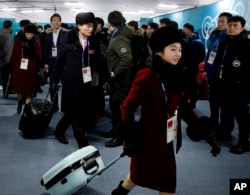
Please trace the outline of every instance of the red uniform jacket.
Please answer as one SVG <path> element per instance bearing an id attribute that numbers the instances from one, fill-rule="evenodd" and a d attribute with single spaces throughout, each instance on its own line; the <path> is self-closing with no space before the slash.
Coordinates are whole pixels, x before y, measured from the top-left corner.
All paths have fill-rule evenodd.
<path id="1" fill-rule="evenodd" d="M 183 107 L 183 99 L 185 99 L 182 92 L 179 93 L 175 92 L 167 86 L 165 86 L 167 97 L 167 104 L 166 102 L 160 79 L 153 70 L 152 68 L 146 68 L 138 72 L 133 83 L 130 91 L 122 106 L 122 120 L 123 124 L 131 124 L 134 120 L 134 113 L 139 106 L 141 106 L 141 111 L 140 122 L 143 128 L 144 135 L 143 135 L 143 141 L 138 154 L 131 157 L 131 167 L 130 165 L 131 180 L 138 185 L 165 192 L 175 192 L 176 184 L 176 166 L 173 142 L 167 144 L 166 139 L 166 124 L 167 118 L 173 116 L 181 103 L 185 114 L 189 113 L 189 117 L 196 118 L 196 116 L 191 107 L 187 101 L 187 107 Z M 180 116 L 178 116 L 179 130 L 180 132 Z"/>
<path id="2" fill-rule="evenodd" d="M 27 70 L 20 69 L 21 60 L 23 56 L 22 40 L 21 38 L 17 38 L 14 43 L 14 45 L 12 53 L 10 60 L 10 64 L 12 64 L 14 68 L 13 67 L 12 80 L 12 86 L 14 91 L 18 93 L 31 94 L 37 92 L 38 88 L 38 66 L 37 61 L 40 57 L 40 44 L 38 41 L 34 41 L 35 46 L 34 57 L 28 60 L 28 66 Z"/>

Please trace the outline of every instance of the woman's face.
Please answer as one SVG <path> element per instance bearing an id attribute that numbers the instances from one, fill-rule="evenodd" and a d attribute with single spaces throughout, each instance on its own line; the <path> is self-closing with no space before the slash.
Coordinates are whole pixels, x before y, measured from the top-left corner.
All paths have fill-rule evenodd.
<path id="1" fill-rule="evenodd" d="M 27 40 L 31 40 L 33 38 L 34 34 L 32 33 L 25 33 L 25 36 Z"/>
<path id="2" fill-rule="evenodd" d="M 182 48 L 180 43 L 176 42 L 177 43 L 173 43 L 165 47 L 164 46 L 164 50 L 160 52 L 155 53 L 160 56 L 164 62 L 174 65 L 177 65 L 181 57 L 182 53 Z"/>

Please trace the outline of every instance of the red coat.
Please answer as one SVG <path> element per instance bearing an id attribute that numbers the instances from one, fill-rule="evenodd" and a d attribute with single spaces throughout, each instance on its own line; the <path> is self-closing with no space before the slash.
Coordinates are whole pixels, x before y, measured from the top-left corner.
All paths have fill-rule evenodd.
<path id="1" fill-rule="evenodd" d="M 35 47 L 34 53 L 34 57 L 28 60 L 28 69 L 26 70 L 20 69 L 21 59 L 23 54 L 22 44 L 22 40 L 21 38 L 17 38 L 14 43 L 14 45 L 12 53 L 10 60 L 10 64 L 14 65 L 12 76 L 12 87 L 14 91 L 18 93 L 31 94 L 37 92 L 38 88 L 38 66 L 37 62 L 40 57 L 40 44 L 38 41 L 34 41 Z"/>
<path id="2" fill-rule="evenodd" d="M 140 120 L 144 131 L 143 142 L 139 153 L 131 157 L 131 163 L 130 168 L 131 180 L 137 185 L 164 192 L 174 193 L 176 186 L 176 166 L 173 142 L 167 144 L 166 139 L 166 127 L 167 113 L 171 116 L 173 116 L 180 102 L 183 97 L 181 93 L 178 94 L 165 85 L 168 103 L 167 106 L 160 80 L 153 70 L 150 68 L 145 68 L 137 73 L 136 77 L 133 83 L 130 91 L 122 106 L 122 120 L 123 124 L 130 124 L 134 119 L 134 113 L 141 104 L 141 113 Z M 189 106 L 191 115 L 195 116 L 191 108 Z M 180 118 L 179 123 L 180 125 Z"/>

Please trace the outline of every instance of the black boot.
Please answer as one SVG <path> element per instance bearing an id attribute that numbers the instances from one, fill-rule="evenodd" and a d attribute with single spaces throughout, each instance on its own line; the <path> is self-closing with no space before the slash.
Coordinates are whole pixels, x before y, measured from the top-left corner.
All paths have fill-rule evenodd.
<path id="1" fill-rule="evenodd" d="M 17 112 L 19 115 L 21 113 L 22 109 L 23 102 L 22 101 L 18 101 Z"/>
<path id="2" fill-rule="evenodd" d="M 123 181 L 122 180 L 119 184 L 119 186 L 117 188 L 113 190 L 111 195 L 127 195 L 128 194 L 130 190 L 127 190 L 124 188 L 122 186 Z"/>

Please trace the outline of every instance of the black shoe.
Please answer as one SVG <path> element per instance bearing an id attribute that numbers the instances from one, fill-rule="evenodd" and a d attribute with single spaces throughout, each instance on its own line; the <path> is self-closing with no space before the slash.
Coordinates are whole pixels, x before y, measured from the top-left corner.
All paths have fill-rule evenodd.
<path id="1" fill-rule="evenodd" d="M 211 152 L 213 156 L 218 156 L 216 155 L 220 154 L 221 149 L 221 145 L 220 144 L 214 135 L 210 135 L 208 139 L 207 140 L 207 141 L 212 148 L 210 152 Z"/>
<path id="2" fill-rule="evenodd" d="M 244 154 L 242 153 L 250 151 L 250 142 L 246 143 L 248 144 L 238 144 L 234 146 L 230 149 L 230 152 L 236 154 Z"/>
<path id="3" fill-rule="evenodd" d="M 106 138 L 115 138 L 114 129 L 112 129 L 107 132 L 100 133 L 102 134 L 99 136 Z"/>
<path id="4" fill-rule="evenodd" d="M 108 147 L 115 147 L 123 145 L 123 141 L 117 138 L 113 138 L 113 139 L 105 143 L 105 146 Z"/>
<path id="5" fill-rule="evenodd" d="M 127 195 L 128 194 L 130 190 L 125 189 L 122 185 L 123 181 L 121 181 L 118 186 L 117 188 L 112 191 L 111 195 Z"/>
<path id="6" fill-rule="evenodd" d="M 65 136 L 63 135 L 57 135 L 55 132 L 54 135 L 56 138 L 56 140 L 57 138 L 59 142 L 63 144 L 68 144 L 69 143 Z"/>
<path id="7" fill-rule="evenodd" d="M 20 114 L 22 110 L 22 103 L 18 102 L 17 113 Z"/>

